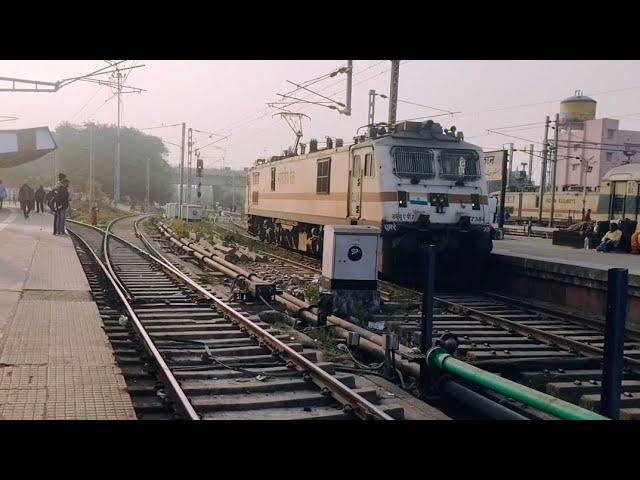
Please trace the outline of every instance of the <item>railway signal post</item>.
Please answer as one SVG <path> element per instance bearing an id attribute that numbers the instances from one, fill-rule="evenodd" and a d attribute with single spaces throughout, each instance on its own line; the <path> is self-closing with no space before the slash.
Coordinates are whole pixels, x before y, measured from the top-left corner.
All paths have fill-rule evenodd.
<path id="1" fill-rule="evenodd" d="M 614 420 L 619 420 L 622 372 L 624 364 L 624 342 L 627 307 L 628 285 L 628 269 L 613 268 L 608 270 L 607 297 L 607 309 L 606 314 L 602 385 L 600 413 L 605 416 Z"/>
<path id="2" fill-rule="evenodd" d="M 421 343 L 420 347 L 421 353 L 425 358 L 420 364 L 420 370 L 421 386 L 424 393 L 427 393 L 430 388 L 430 378 L 426 361 L 426 354 L 433 345 L 433 314 L 434 296 L 435 274 L 435 245 L 426 245 L 424 251 L 424 274 L 421 321 Z"/>

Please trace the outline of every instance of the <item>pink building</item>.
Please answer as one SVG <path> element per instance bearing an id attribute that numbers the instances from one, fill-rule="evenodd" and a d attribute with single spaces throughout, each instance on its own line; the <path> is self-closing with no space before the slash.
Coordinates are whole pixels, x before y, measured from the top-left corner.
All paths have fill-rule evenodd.
<path id="1" fill-rule="evenodd" d="M 599 186 L 605 173 L 613 168 L 628 162 L 635 163 L 640 163 L 640 154 L 628 157 L 624 154 L 625 144 L 636 144 L 630 150 L 640 150 L 640 131 L 619 130 L 619 120 L 604 118 L 595 120 L 595 100 L 579 94 L 563 101 L 561 105 L 561 129 L 559 133 L 559 140 L 558 161 L 556 175 L 556 185 L 559 191 L 571 186 L 580 186 L 585 184 L 589 187 Z"/>

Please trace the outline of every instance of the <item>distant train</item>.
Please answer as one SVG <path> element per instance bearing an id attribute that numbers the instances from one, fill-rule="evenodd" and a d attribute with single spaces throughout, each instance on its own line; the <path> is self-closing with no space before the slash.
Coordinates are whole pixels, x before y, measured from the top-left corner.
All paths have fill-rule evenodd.
<path id="1" fill-rule="evenodd" d="M 617 219 L 624 217 L 636 221 L 640 221 L 640 164 L 626 164 L 614 168 L 604 175 L 600 185 L 593 190 L 585 192 L 578 190 L 556 192 L 554 206 L 554 221 L 571 223 L 582 219 L 584 211 L 591 210 L 591 217 L 593 221 Z M 539 212 L 539 192 L 507 192 L 505 196 L 505 211 L 508 212 L 512 221 L 520 221 L 537 220 Z M 542 220 L 548 222 L 551 215 L 551 192 L 546 192 L 543 198 Z"/>
<path id="2" fill-rule="evenodd" d="M 489 209 L 482 148 L 464 141 L 462 133 L 454 128 L 445 131 L 438 123 L 405 121 L 395 125 L 391 131 L 375 131 L 367 136 L 355 137 L 355 144 L 347 145 L 327 139 L 327 147 L 320 150 L 312 139 L 308 153 L 293 154 L 257 160 L 248 173 L 245 211 L 250 232 L 268 242 L 316 256 L 322 255 L 323 225 L 374 225 L 382 229 L 377 268 L 384 279 L 408 283 L 420 282 L 423 262 L 423 246 L 428 243 L 436 246 L 438 262 L 438 280 L 440 285 L 471 278 L 481 270 L 492 248 L 490 221 L 492 214 Z"/>

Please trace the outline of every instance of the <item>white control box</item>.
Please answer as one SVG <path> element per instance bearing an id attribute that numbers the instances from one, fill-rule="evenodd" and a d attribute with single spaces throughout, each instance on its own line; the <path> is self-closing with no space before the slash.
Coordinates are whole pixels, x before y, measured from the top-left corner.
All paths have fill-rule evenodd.
<path id="1" fill-rule="evenodd" d="M 201 221 L 204 211 L 204 207 L 200 205 L 186 204 L 182 204 L 182 212 L 181 219 L 188 221 Z"/>
<path id="2" fill-rule="evenodd" d="M 178 204 L 176 203 L 167 203 L 165 206 L 165 214 L 167 218 L 177 218 L 178 216 Z"/>
<path id="3" fill-rule="evenodd" d="M 324 227 L 323 259 L 322 266 L 322 275 L 325 288 L 340 288 L 351 289 L 376 288 L 378 269 L 377 264 L 378 247 L 380 232 L 379 228 L 371 226 L 335 226 L 329 225 Z"/>

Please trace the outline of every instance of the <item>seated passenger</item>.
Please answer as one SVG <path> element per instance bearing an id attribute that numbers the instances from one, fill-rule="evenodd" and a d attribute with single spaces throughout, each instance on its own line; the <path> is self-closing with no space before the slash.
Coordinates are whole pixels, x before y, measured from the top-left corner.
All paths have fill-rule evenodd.
<path id="1" fill-rule="evenodd" d="M 636 228 L 636 229 L 635 233 L 631 236 L 631 253 L 634 254 L 639 254 L 640 252 L 640 223 Z"/>
<path id="2" fill-rule="evenodd" d="M 610 225 L 610 230 L 605 235 L 602 239 L 601 243 L 596 249 L 596 251 L 603 253 L 609 252 L 618 246 L 620 242 L 622 235 L 622 231 L 618 229 L 617 224 L 612 222 Z"/>

